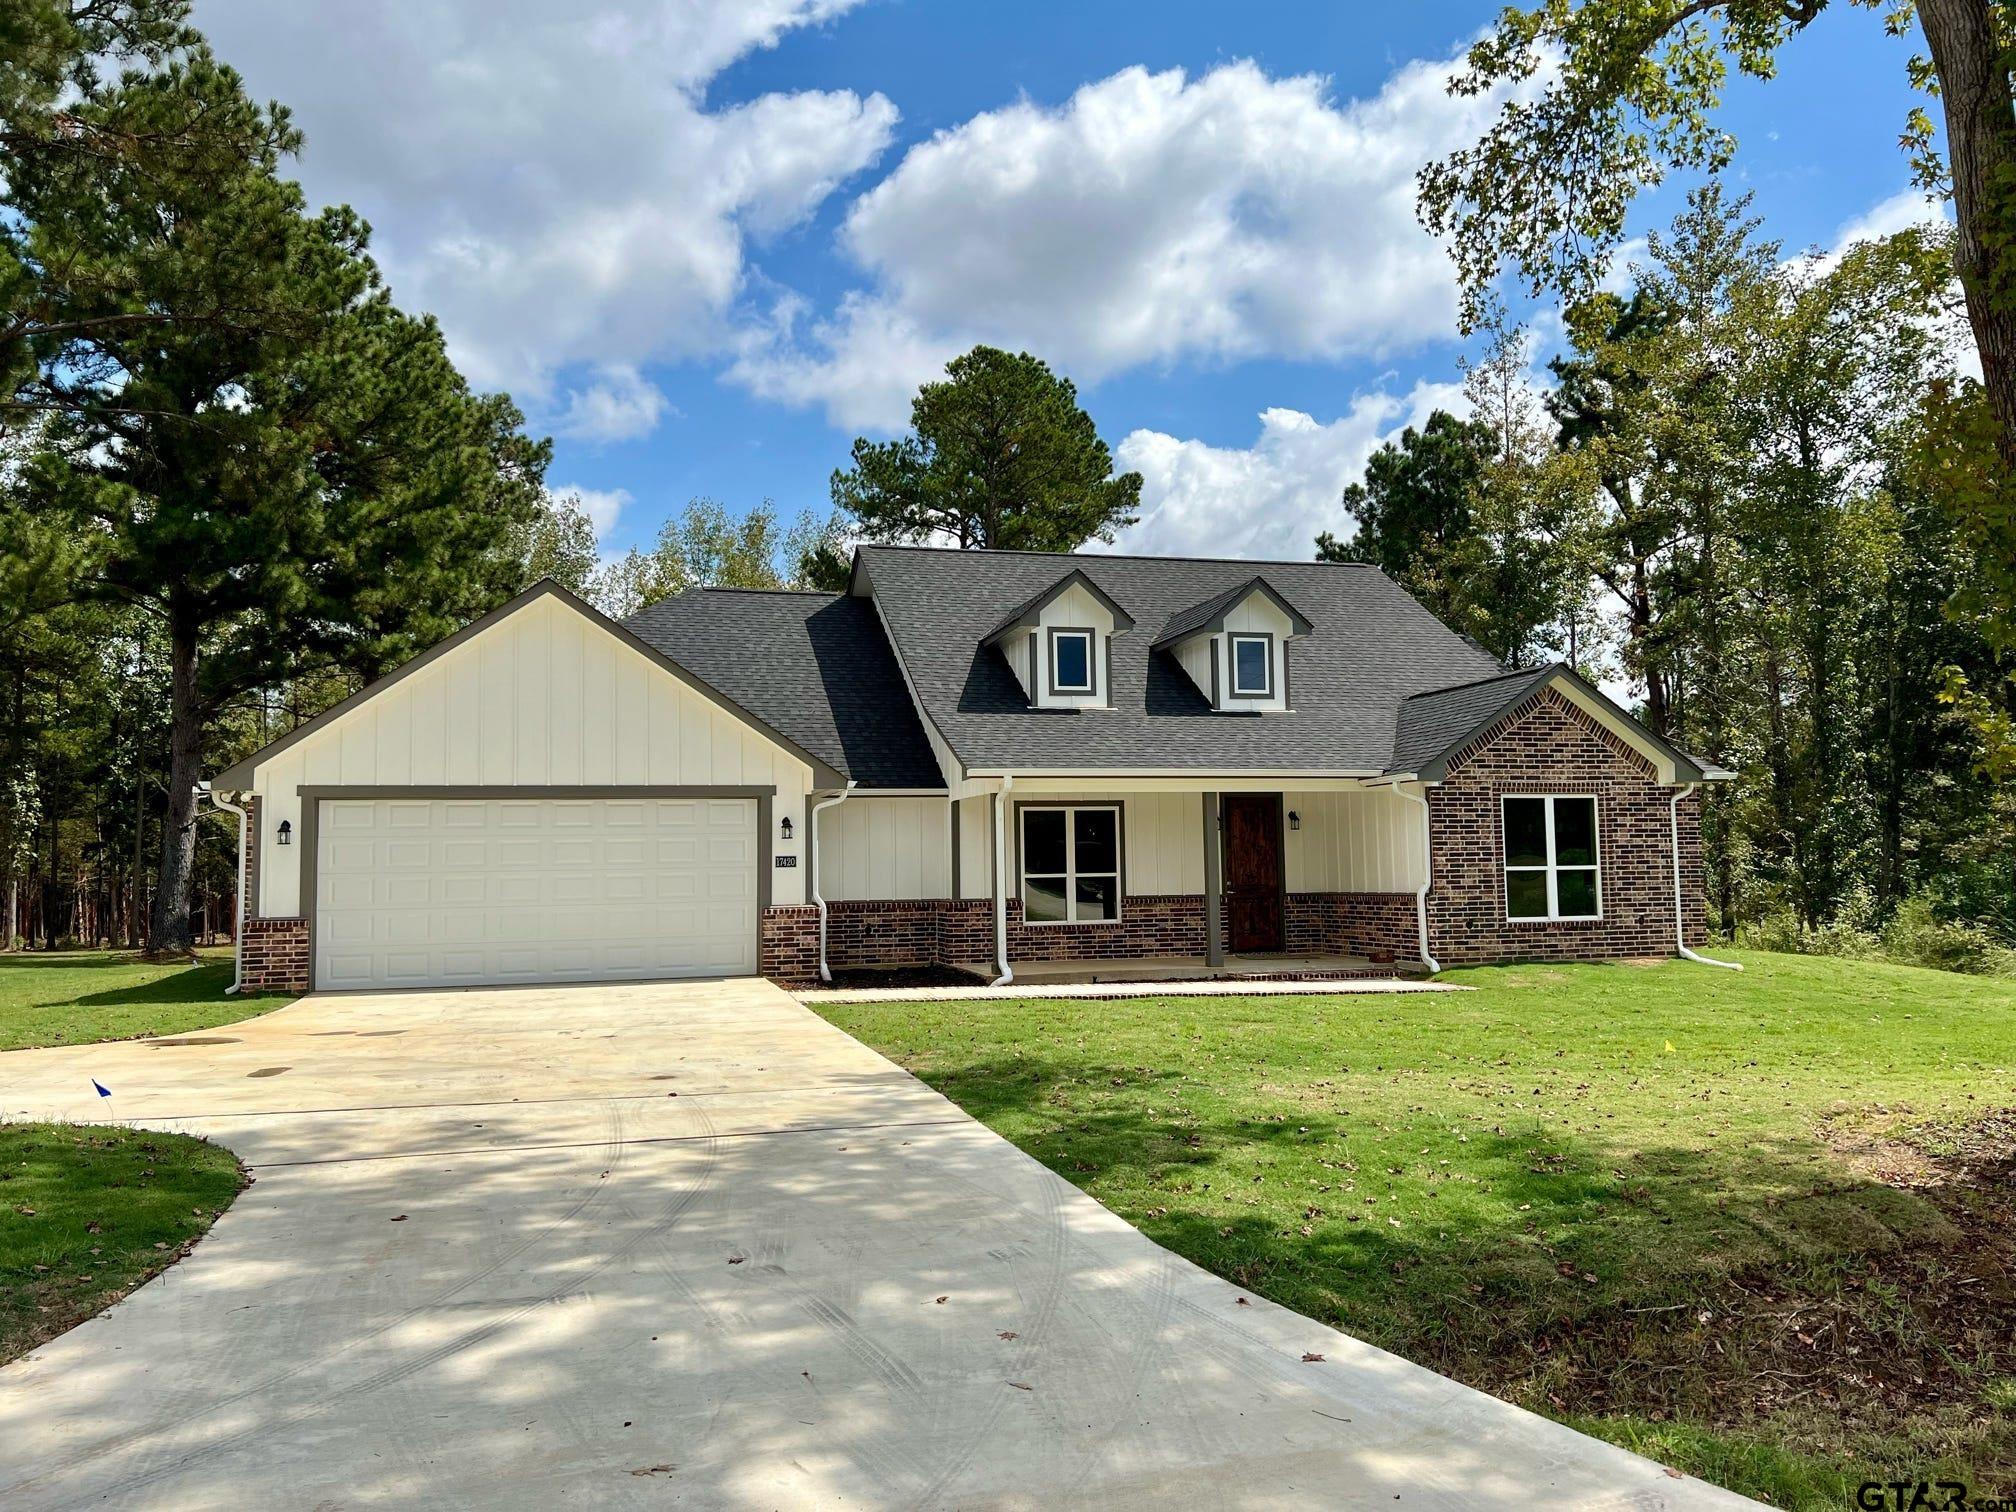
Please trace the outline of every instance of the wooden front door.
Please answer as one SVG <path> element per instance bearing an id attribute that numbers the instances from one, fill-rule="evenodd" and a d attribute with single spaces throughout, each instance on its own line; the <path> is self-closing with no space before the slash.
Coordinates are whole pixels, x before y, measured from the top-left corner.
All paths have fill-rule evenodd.
<path id="1" fill-rule="evenodd" d="M 1276 794 L 1225 794 L 1222 799 L 1225 869 L 1224 889 L 1227 919 L 1227 947 L 1233 953 L 1282 950 L 1285 942 L 1282 799 Z"/>

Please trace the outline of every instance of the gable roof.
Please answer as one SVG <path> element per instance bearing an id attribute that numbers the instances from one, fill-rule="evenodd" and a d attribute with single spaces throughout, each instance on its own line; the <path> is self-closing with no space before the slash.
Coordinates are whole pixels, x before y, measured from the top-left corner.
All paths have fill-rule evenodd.
<path id="1" fill-rule="evenodd" d="M 943 776 L 871 603 L 841 594 L 729 589 L 696 589 L 646 608 L 624 622 L 628 629 L 791 737 L 862 788 L 943 789 Z"/>
<path id="2" fill-rule="evenodd" d="M 1134 629 L 1135 621 L 1082 567 L 1068 573 L 1013 610 L 983 638 L 990 646 L 1015 630 L 1034 627 L 1043 608 L 1074 586 L 1081 586 L 1103 606 L 1113 618 L 1115 635 Z"/>
<path id="3" fill-rule="evenodd" d="M 811 766 L 817 782 L 833 782 L 840 777 L 827 761 L 728 696 L 717 687 L 547 577 L 360 690 L 230 766 L 213 778 L 213 786 L 228 792 L 249 786 L 256 768 L 520 610 L 549 596 L 570 608 L 695 691 Z"/>
<path id="4" fill-rule="evenodd" d="M 1566 663 L 1552 663 L 1411 696 L 1402 702 L 1397 721 L 1391 771 L 1416 773 L 1425 781 L 1440 781 L 1446 776 L 1449 761 L 1474 739 L 1544 686 L 1558 686 L 1629 742 L 1661 764 L 1671 765 L 1674 781 L 1696 782 L 1730 775 L 1705 766 L 1660 737 L 1610 700 Z"/>
<path id="5" fill-rule="evenodd" d="M 1085 712 L 1033 709 L 1009 665 L 983 642 L 1008 614 L 1058 579 L 1061 564 L 1084 565 L 1142 624 L 1163 625 L 1249 588 L 1263 563 L 863 545 L 856 553 L 855 593 L 873 592 L 927 717 L 967 771 L 1202 769 L 1265 772 L 1383 773 L 1391 769 L 1400 704 L 1413 694 L 1497 676 L 1501 670 L 1372 566 L 1315 562 L 1267 563 L 1260 575 L 1312 628 L 1287 646 L 1291 713 L 1243 715 L 1217 712 L 1170 655 L 1133 636 L 1112 641 L 1112 708 Z"/>
<path id="6" fill-rule="evenodd" d="M 1160 649 L 1199 634 L 1223 630 L 1228 614 L 1256 592 L 1269 599 L 1290 621 L 1293 636 L 1307 636 L 1313 627 L 1306 617 L 1261 576 L 1255 576 L 1200 604 L 1179 612 L 1171 618 L 1154 644 L 1154 649 Z"/>

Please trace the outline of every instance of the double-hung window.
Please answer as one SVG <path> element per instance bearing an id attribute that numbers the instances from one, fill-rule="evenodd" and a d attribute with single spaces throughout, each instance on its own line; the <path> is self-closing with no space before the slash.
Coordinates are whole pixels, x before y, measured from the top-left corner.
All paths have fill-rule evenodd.
<path id="1" fill-rule="evenodd" d="M 1049 631 L 1050 691 L 1054 694 L 1092 694 L 1095 690 L 1093 658 L 1095 633 L 1088 629 L 1060 629 Z"/>
<path id="2" fill-rule="evenodd" d="M 1592 919 L 1601 917 L 1597 803 L 1592 796 L 1505 796 L 1502 805 L 1507 918 L 1512 921 Z"/>
<path id="3" fill-rule="evenodd" d="M 1121 906 L 1120 811 L 1117 806 L 1040 805 L 1026 804 L 1020 808 L 1021 887 L 1025 921 L 1032 925 L 1111 921 L 1119 919 Z"/>
<path id="4" fill-rule="evenodd" d="M 1273 636 L 1266 634 L 1235 634 L 1229 636 L 1229 651 L 1231 667 L 1231 690 L 1234 697 L 1269 698 L 1273 696 L 1272 662 L 1273 658 Z"/>

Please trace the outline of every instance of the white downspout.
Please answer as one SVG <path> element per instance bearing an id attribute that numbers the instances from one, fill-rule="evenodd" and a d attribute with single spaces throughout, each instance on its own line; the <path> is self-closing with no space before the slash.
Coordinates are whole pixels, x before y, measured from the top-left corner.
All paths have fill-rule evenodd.
<path id="1" fill-rule="evenodd" d="M 1432 868 L 1430 808 L 1425 794 L 1412 792 L 1395 784 L 1394 791 L 1420 806 L 1423 818 L 1422 830 L 1423 846 L 1423 877 L 1415 892 L 1420 957 L 1431 973 L 1438 973 L 1442 969 L 1430 950 L 1426 899 L 1432 879 Z"/>
<path id="2" fill-rule="evenodd" d="M 1010 984 L 1013 980 L 1013 972 L 1008 958 L 1006 900 L 1006 817 L 1009 793 L 1012 789 L 1014 779 L 1012 774 L 1004 774 L 994 805 L 993 866 L 996 959 L 1001 969 L 1000 974 L 990 985 L 998 987 Z"/>
<path id="3" fill-rule="evenodd" d="M 819 915 L 819 938 L 818 971 L 821 981 L 831 984 L 832 976 L 828 960 L 828 907 L 820 889 L 819 870 L 820 866 L 819 817 L 824 810 L 842 804 L 856 788 L 856 780 L 849 778 L 844 789 L 834 796 L 816 803 L 811 809 L 808 825 L 810 831 L 809 882 L 811 895 Z"/>
<path id="4" fill-rule="evenodd" d="M 246 911 L 247 851 L 248 817 L 244 808 L 223 798 L 207 782 L 198 784 L 198 794 L 207 794 L 216 808 L 236 814 L 238 822 L 237 884 L 235 897 L 234 946 L 234 976 L 232 984 L 226 990 L 228 996 L 238 994 L 242 989 L 242 934 Z"/>
<path id="5" fill-rule="evenodd" d="M 1701 964 L 1738 971 L 1744 970 L 1740 963 L 1718 960 L 1700 955 L 1685 944 L 1685 910 L 1680 861 L 1680 841 L 1677 816 L 1678 803 L 1698 789 L 1699 783 L 1688 783 L 1674 794 L 1670 807 L 1673 873 L 1676 909 L 1676 943 L 1680 957 Z"/>

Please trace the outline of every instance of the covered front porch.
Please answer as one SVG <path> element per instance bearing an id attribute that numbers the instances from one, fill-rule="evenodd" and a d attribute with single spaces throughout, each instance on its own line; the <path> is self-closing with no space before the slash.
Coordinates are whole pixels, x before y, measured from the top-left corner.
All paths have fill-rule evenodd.
<path id="1" fill-rule="evenodd" d="M 1180 982 L 1219 980 L 1281 981 L 1333 981 L 1389 979 L 1402 974 L 1424 974 L 1425 968 L 1417 961 L 1376 960 L 1366 955 L 1282 952 L 1228 955 L 1215 964 L 1202 954 L 1078 960 L 1039 960 L 1014 963 L 1014 981 L 1030 986 Z M 984 982 L 993 980 L 998 972 L 993 962 L 952 962 L 953 968 Z"/>
<path id="2" fill-rule="evenodd" d="M 1217 979 L 1347 979 L 1430 969 L 1420 927 L 1426 864 L 1425 806 L 1418 795 L 1366 779 L 1322 773 L 1270 783 L 1215 774 L 1099 779 L 1019 774 L 973 784 L 954 803 L 954 915 L 939 959 L 989 981 L 1004 975 L 1032 984 Z"/>

